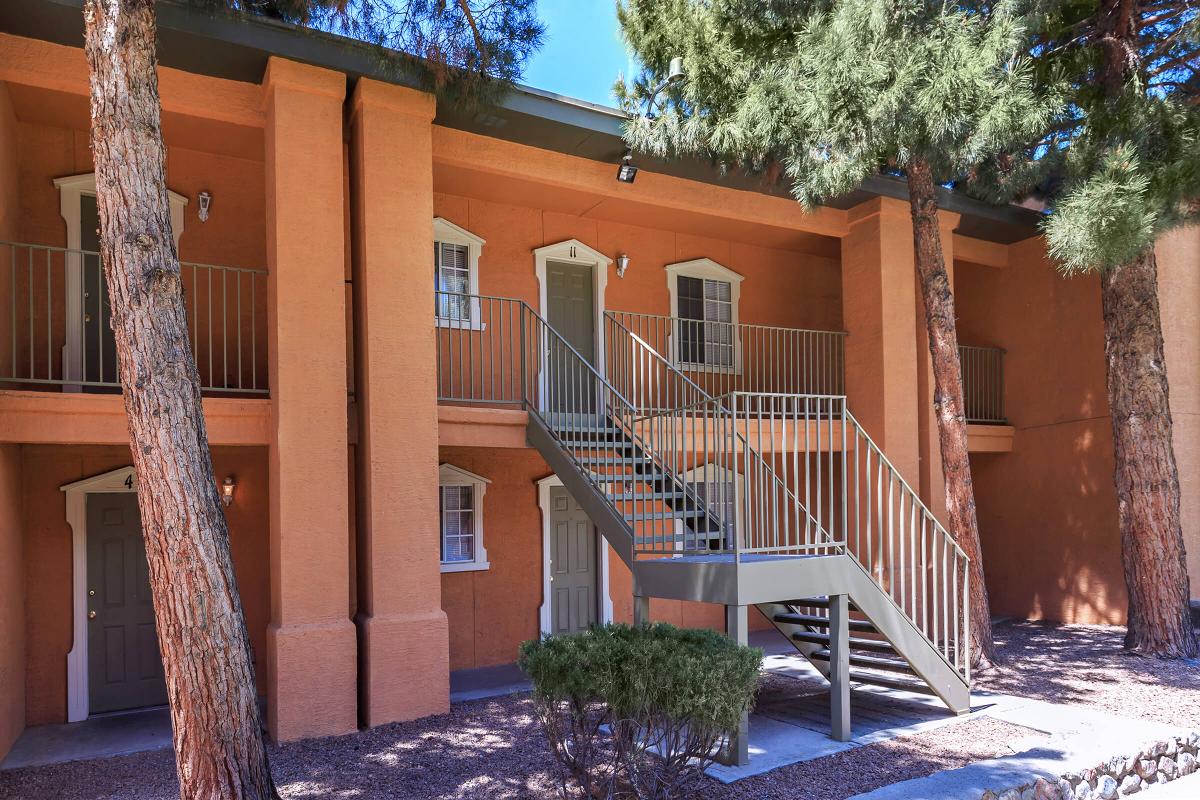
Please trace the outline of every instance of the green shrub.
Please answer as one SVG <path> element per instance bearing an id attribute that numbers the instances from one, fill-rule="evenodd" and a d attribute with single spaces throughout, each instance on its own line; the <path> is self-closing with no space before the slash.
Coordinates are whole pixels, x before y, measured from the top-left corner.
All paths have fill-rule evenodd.
<path id="1" fill-rule="evenodd" d="M 615 623 L 575 635 L 552 636 L 522 644 L 519 665 L 533 680 L 535 705 L 556 756 L 562 767 L 563 793 L 591 797 L 634 796 L 640 798 L 679 798 L 715 757 L 726 733 L 735 729 L 754 700 L 762 651 L 737 645 L 714 631 L 676 628 L 665 624 L 635 627 Z"/>

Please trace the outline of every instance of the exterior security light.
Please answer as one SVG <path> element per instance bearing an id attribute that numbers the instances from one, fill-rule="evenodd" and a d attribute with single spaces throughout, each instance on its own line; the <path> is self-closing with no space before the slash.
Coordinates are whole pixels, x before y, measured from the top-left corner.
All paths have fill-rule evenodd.
<path id="1" fill-rule="evenodd" d="M 617 264 L 616 273 L 619 278 L 623 278 L 626 271 L 629 265 L 630 260 L 628 254 L 620 254 L 617 259 Z"/>
<path id="2" fill-rule="evenodd" d="M 224 506 L 227 508 L 232 504 L 235 487 L 235 482 L 233 476 L 227 476 L 221 484 L 221 500 Z"/>
<path id="3" fill-rule="evenodd" d="M 668 84 L 674 84 L 684 80 L 685 76 L 682 57 L 675 57 L 670 60 L 667 81 Z"/>
<path id="4" fill-rule="evenodd" d="M 201 191 L 198 196 L 198 215 L 201 222 L 207 221 L 211 204 L 212 198 L 211 194 L 207 191 Z"/>
<path id="5" fill-rule="evenodd" d="M 632 164 L 633 154 L 631 149 L 626 149 L 622 157 L 617 173 L 617 181 L 628 183 L 633 183 L 636 178 L 638 168 Z"/>

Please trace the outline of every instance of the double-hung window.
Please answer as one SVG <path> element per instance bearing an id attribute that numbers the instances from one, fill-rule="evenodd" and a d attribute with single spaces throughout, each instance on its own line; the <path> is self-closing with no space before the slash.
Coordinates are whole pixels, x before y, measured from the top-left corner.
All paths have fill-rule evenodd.
<path id="1" fill-rule="evenodd" d="M 473 571 L 487 569 L 489 565 L 483 539 L 483 499 L 489 480 L 449 464 L 442 464 L 439 471 L 439 519 L 441 568 L 443 572 Z"/>
<path id="2" fill-rule="evenodd" d="M 435 312 L 438 325 L 443 327 L 481 329 L 478 274 L 481 251 L 485 240 L 440 217 L 433 222 L 435 297 Z"/>
<path id="3" fill-rule="evenodd" d="M 685 367 L 734 372 L 739 366 L 737 330 L 741 276 L 708 258 L 667 266 L 672 316 L 676 318 L 674 334 L 674 356 L 676 363 Z"/>

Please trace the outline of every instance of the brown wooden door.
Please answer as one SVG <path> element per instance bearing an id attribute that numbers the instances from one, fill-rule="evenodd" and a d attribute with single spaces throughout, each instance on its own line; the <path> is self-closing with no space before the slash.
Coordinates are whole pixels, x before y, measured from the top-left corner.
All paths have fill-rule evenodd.
<path id="1" fill-rule="evenodd" d="M 598 591 L 597 540 L 594 526 L 586 513 L 563 487 L 555 487 L 550 490 L 551 519 L 550 568 L 551 578 L 551 612 L 552 630 L 555 634 L 580 632 L 597 623 Z"/>
<path id="2" fill-rule="evenodd" d="M 589 363 L 595 364 L 596 352 L 595 315 L 592 267 L 556 262 L 548 262 L 547 267 L 547 321 L 575 351 Z M 577 413 L 590 412 L 595 406 L 596 386 L 594 378 L 576 356 L 556 341 L 551 341 L 549 357 L 549 407 L 552 411 Z"/>
<path id="3" fill-rule="evenodd" d="M 99 713 L 166 704 L 167 696 L 156 632 L 145 551 L 136 493 L 91 493 L 87 498 L 87 548 L 89 713 Z"/>

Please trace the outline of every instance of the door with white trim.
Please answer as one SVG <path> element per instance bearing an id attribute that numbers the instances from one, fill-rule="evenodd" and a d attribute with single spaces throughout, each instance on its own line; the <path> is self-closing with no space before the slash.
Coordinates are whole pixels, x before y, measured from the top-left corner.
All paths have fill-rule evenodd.
<path id="1" fill-rule="evenodd" d="M 594 526 L 586 513 L 564 487 L 550 487 L 550 563 L 546 566 L 550 573 L 551 589 L 551 631 L 556 634 L 575 633 L 585 630 L 598 623 L 598 539 Z"/>

